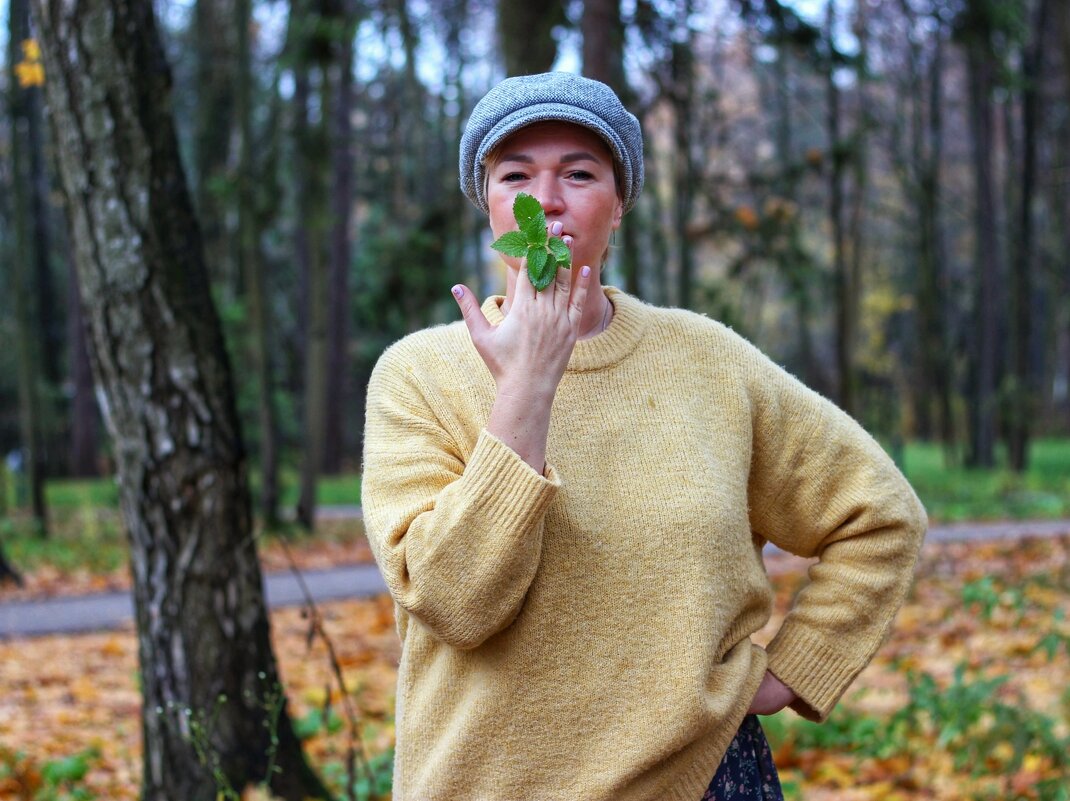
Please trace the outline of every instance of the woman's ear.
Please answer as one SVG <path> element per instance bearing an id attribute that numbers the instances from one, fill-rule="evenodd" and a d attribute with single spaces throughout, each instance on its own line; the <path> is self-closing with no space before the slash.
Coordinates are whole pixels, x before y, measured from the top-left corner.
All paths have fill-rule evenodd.
<path id="1" fill-rule="evenodd" d="M 614 230 L 620 227 L 623 215 L 623 202 L 618 194 L 616 205 L 614 209 L 612 226 Z"/>

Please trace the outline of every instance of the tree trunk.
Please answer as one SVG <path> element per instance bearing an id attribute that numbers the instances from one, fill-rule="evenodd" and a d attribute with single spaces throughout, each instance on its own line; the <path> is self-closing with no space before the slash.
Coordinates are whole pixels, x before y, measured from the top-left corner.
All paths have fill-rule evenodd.
<path id="1" fill-rule="evenodd" d="M 68 253 L 68 349 L 70 353 L 72 381 L 74 389 L 71 407 L 71 421 L 70 452 L 68 468 L 71 475 L 77 477 L 91 477 L 99 474 L 97 461 L 98 441 L 97 409 L 94 394 L 92 370 L 89 358 L 85 318 L 81 305 L 77 272 L 73 259 Z"/>
<path id="2" fill-rule="evenodd" d="M 1009 426 L 1008 452 L 1010 467 L 1021 474 L 1028 467 L 1028 447 L 1036 405 L 1037 383 L 1031 365 L 1034 305 L 1034 264 L 1036 255 L 1033 208 L 1037 169 L 1037 131 L 1039 127 L 1040 106 L 1038 97 L 1043 69 L 1043 46 L 1049 14 L 1049 0 L 1040 0 L 1031 32 L 1031 41 L 1026 45 L 1023 55 L 1022 159 L 1017 246 L 1015 269 L 1011 271 L 1013 307 L 1011 369 L 1013 380 Z"/>
<path id="3" fill-rule="evenodd" d="M 583 74 L 587 77 L 600 81 L 610 86 L 624 99 L 622 92 L 626 89 L 623 65 L 624 26 L 621 15 L 620 0 L 585 0 L 583 7 L 583 14 L 581 19 Z"/>
<path id="4" fill-rule="evenodd" d="M 225 298 L 233 298 L 237 291 L 239 269 L 235 263 L 236 254 L 231 247 L 227 228 L 228 208 L 223 196 L 225 183 L 229 181 L 228 158 L 237 102 L 235 86 L 240 79 L 235 70 L 235 45 L 233 35 L 242 33 L 232 23 L 235 13 L 227 0 L 196 0 L 193 23 L 195 35 L 191 38 L 194 46 L 196 99 L 194 129 L 195 200 L 202 233 L 209 275 L 216 287 L 223 290 Z"/>
<path id="5" fill-rule="evenodd" d="M 553 27 L 567 23 L 562 0 L 498 0 L 497 20 L 499 47 L 508 76 L 541 73 L 551 69 L 557 57 L 557 44 L 552 35 Z"/>
<path id="6" fill-rule="evenodd" d="M 624 74 L 624 45 L 625 31 L 620 8 L 620 0 L 588 0 L 584 4 L 581 26 L 583 45 L 583 74 L 588 77 L 606 83 L 616 92 L 626 106 L 632 105 L 632 96 Z M 620 262 L 626 290 L 634 296 L 641 296 L 639 229 L 638 216 L 634 210 L 623 220 L 619 233 L 621 239 Z"/>
<path id="7" fill-rule="evenodd" d="M 25 586 L 21 575 L 8 560 L 5 555 L 3 550 L 2 543 L 0 543 L 0 586 L 9 582 L 14 584 L 19 587 Z M 0 488 L 2 488 L 2 483 L 0 483 Z"/>
<path id="8" fill-rule="evenodd" d="M 34 519 L 40 535 L 47 535 L 48 524 L 44 493 L 45 462 L 42 432 L 42 408 L 39 390 L 40 373 L 37 368 L 43 356 L 36 299 L 41 295 L 34 290 L 33 273 L 40 268 L 40 249 L 43 245 L 32 230 L 35 207 L 31 154 L 34 148 L 31 123 L 34 95 L 41 90 L 33 85 L 21 86 L 14 66 L 26 57 L 22 45 L 29 37 L 29 8 L 26 0 L 12 0 L 9 7 L 9 100 L 11 177 L 14 200 L 15 249 L 11 256 L 14 302 L 16 315 L 19 413 L 19 425 L 22 450 L 22 468 L 27 480 Z"/>
<path id="9" fill-rule="evenodd" d="M 316 36 L 305 42 L 301 56 L 306 82 L 312 76 L 309 67 L 315 65 L 320 109 L 324 110 L 315 126 L 308 124 L 306 104 L 295 109 L 302 121 L 303 128 L 296 143 L 304 179 L 298 188 L 302 195 L 299 207 L 307 241 L 307 272 L 303 281 L 307 290 L 303 406 L 302 451 L 299 498 L 296 511 L 297 522 L 310 531 L 314 526 L 316 509 L 316 487 L 325 447 L 325 435 L 328 305 L 328 258 L 324 244 L 329 232 L 327 200 L 328 175 L 331 165 L 328 130 L 332 105 L 331 85 L 329 80 L 330 50 L 326 41 Z M 306 10 L 312 30 L 323 29 L 327 18 L 318 4 Z"/>
<path id="10" fill-rule="evenodd" d="M 869 163 L 868 136 L 871 123 L 869 92 L 869 44 L 868 40 L 869 22 L 866 3 L 859 3 L 854 26 L 859 42 L 859 50 L 856 61 L 858 116 L 853 137 L 852 156 L 853 195 L 848 223 L 849 244 L 849 257 L 846 263 L 847 286 L 844 366 L 847 373 L 841 373 L 841 387 L 848 410 L 853 414 L 859 414 L 859 380 L 856 353 L 862 291 L 862 275 L 865 262 L 865 218 L 868 195 Z"/>
<path id="11" fill-rule="evenodd" d="M 324 787 L 308 767 L 289 720 L 272 650 L 251 518 L 245 458 L 220 322 L 212 303 L 201 237 L 181 167 L 170 104 L 170 77 L 149 3 L 121 0 L 38 0 L 47 66 L 49 101 L 95 373 L 118 462 L 120 498 L 130 544 L 142 690 L 143 800 L 213 801 L 222 788 L 240 792 L 248 783 L 266 781 L 283 799 L 327 798 Z"/>
<path id="12" fill-rule="evenodd" d="M 849 274 L 844 213 L 844 186 L 848 156 L 841 128 L 841 102 L 840 91 L 835 81 L 836 62 L 830 55 L 826 73 L 827 115 L 827 129 L 830 156 L 829 185 L 829 217 L 833 241 L 833 271 L 836 299 L 836 335 L 835 342 L 838 380 L 838 404 L 849 414 L 855 414 L 854 379 L 852 352 L 854 337 L 853 283 Z M 830 0 L 826 7 L 826 37 L 830 51 L 834 51 L 835 3 Z"/>
<path id="13" fill-rule="evenodd" d="M 943 58 L 944 46 L 942 29 L 935 32 L 934 53 L 929 73 L 927 156 L 922 145 L 925 128 L 922 123 L 921 97 L 917 97 L 915 109 L 915 161 L 919 175 L 919 233 L 921 240 L 919 259 L 919 313 L 921 317 L 921 360 L 928 374 L 927 384 L 934 388 L 938 413 L 938 427 L 946 458 L 950 462 L 955 449 L 955 427 L 952 406 L 952 366 L 948 342 L 948 297 L 946 260 L 942 214 L 943 114 Z"/>
<path id="14" fill-rule="evenodd" d="M 331 191 L 331 249 L 329 273 L 328 348 L 326 377 L 325 444 L 322 467 L 325 473 L 336 474 L 340 472 L 346 447 L 345 432 L 346 410 L 350 408 L 349 388 L 350 364 L 347 354 L 349 328 L 348 321 L 350 305 L 349 276 L 352 253 L 350 233 L 354 190 L 353 181 L 355 138 L 352 131 L 353 87 L 353 37 L 356 21 L 352 2 L 345 2 L 342 28 L 348 33 L 337 45 L 338 53 L 332 122 L 332 145 L 333 175 Z"/>
<path id="15" fill-rule="evenodd" d="M 253 22 L 251 0 L 235 0 L 235 23 L 238 45 L 237 51 L 236 112 L 240 131 L 238 177 L 238 258 L 245 285 L 248 310 L 248 353 L 250 366 L 256 380 L 259 439 L 259 464 L 261 472 L 260 508 L 265 529 L 275 526 L 278 520 L 278 463 L 277 426 L 273 395 L 274 390 L 270 359 L 267 280 L 265 263 L 260 259 L 259 247 L 260 231 L 256 205 L 253 130 L 253 83 L 250 32 Z"/>
<path id="16" fill-rule="evenodd" d="M 674 112 L 674 200 L 674 234 L 677 252 L 677 304 L 683 308 L 691 308 L 693 301 L 693 253 L 688 228 L 691 218 L 696 178 L 692 148 L 691 125 L 694 101 L 693 47 L 690 32 L 684 41 L 673 41 L 671 58 L 672 96 Z M 686 22 L 690 16 L 692 5 L 690 0 L 685 0 L 679 11 L 681 27 L 689 31 Z"/>
<path id="17" fill-rule="evenodd" d="M 976 195 L 975 222 L 975 255 L 976 289 L 974 315 L 970 404 L 971 433 L 969 463 L 977 468 L 994 466 L 994 450 L 996 430 L 996 378 L 999 314 L 997 306 L 996 289 L 999 273 L 999 245 L 996 226 L 994 171 L 992 163 L 993 139 L 992 93 L 994 64 L 988 40 L 988 30 L 972 31 L 966 46 L 968 70 L 970 119 Z"/>

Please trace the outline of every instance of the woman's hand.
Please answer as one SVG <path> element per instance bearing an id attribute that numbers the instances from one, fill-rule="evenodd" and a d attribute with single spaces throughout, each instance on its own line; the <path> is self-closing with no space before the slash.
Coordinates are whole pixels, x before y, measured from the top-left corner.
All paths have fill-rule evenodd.
<path id="1" fill-rule="evenodd" d="M 748 714 L 771 715 L 782 710 L 797 699 L 796 694 L 773 674 L 767 670 L 748 710 Z"/>
<path id="2" fill-rule="evenodd" d="M 545 448 L 553 399 L 579 336 L 579 329 L 591 279 L 591 267 L 583 266 L 574 283 L 572 270 L 560 268 L 552 285 L 538 293 L 530 282 L 525 264 L 521 263 L 516 282 L 513 301 L 503 322 L 497 328 L 489 323 L 469 288 L 458 285 L 452 289 L 475 347 L 496 383 L 497 394 L 486 429 L 515 450 L 534 470 L 542 473 L 545 466 Z"/>
<path id="3" fill-rule="evenodd" d="M 453 290 L 475 348 L 487 366 L 499 391 L 522 392 L 552 397 L 568 363 L 579 334 L 579 328 L 591 278 L 590 267 L 582 267 L 573 287 L 572 270 L 560 268 L 552 285 L 539 293 L 532 285 L 527 274 L 526 264 L 522 261 L 517 275 L 514 298 L 504 321 L 498 326 L 491 326 L 481 311 L 478 301 L 468 288 L 458 284 Z"/>

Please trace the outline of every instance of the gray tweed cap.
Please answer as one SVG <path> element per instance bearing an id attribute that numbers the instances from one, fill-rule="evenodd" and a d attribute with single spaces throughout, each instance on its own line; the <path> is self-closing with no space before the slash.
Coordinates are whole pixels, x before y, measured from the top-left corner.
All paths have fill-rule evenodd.
<path id="1" fill-rule="evenodd" d="M 490 212 L 484 190 L 485 159 L 495 146 L 523 127 L 542 121 L 563 121 L 577 124 L 592 130 L 605 140 L 618 165 L 624 212 L 630 210 L 636 203 L 644 182 L 643 141 L 639 122 L 623 105 L 611 88 L 601 82 L 568 73 L 553 72 L 508 78 L 489 91 L 477 104 L 470 115 L 460 142 L 459 168 L 461 188 L 470 200 L 485 212 Z"/>

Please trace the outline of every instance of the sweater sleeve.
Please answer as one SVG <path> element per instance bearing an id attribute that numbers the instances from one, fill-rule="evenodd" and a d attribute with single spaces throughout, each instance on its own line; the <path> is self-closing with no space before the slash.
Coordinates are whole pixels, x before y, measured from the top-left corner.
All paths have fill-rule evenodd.
<path id="1" fill-rule="evenodd" d="M 457 648 L 474 648 L 510 624 L 518 613 L 539 565 L 545 512 L 560 483 L 551 465 L 540 476 L 510 448 L 483 429 L 467 458 L 436 415 L 436 407 L 410 367 L 389 350 L 378 362 L 368 385 L 362 494 L 365 523 L 369 542 L 389 590 L 397 604 L 427 627 L 435 637 Z"/>
<path id="2" fill-rule="evenodd" d="M 749 492 L 750 518 L 753 531 L 788 552 L 819 559 L 809 570 L 809 580 L 768 648 L 769 670 L 792 689 L 801 700 L 792 707 L 810 719 L 824 720 L 888 635 L 894 617 L 911 585 L 915 563 L 927 526 L 926 512 L 910 486 L 881 447 L 849 416 L 765 358 L 752 382 L 753 446 Z"/>

